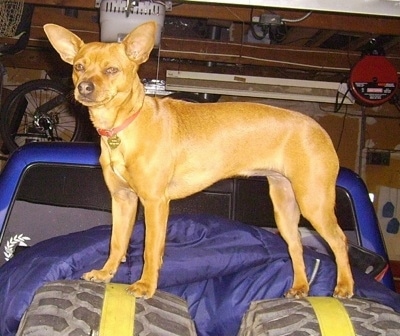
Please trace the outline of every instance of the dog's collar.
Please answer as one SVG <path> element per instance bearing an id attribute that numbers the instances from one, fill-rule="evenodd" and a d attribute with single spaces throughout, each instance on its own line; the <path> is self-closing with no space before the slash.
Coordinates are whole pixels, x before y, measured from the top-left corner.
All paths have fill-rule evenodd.
<path id="1" fill-rule="evenodd" d="M 126 128 L 129 124 L 135 120 L 138 115 L 140 111 L 140 110 L 138 111 L 126 119 L 122 124 L 117 127 L 114 127 L 110 129 L 104 129 L 98 128 L 96 129 L 99 135 L 109 137 L 109 138 L 114 136 L 118 133 Z"/>

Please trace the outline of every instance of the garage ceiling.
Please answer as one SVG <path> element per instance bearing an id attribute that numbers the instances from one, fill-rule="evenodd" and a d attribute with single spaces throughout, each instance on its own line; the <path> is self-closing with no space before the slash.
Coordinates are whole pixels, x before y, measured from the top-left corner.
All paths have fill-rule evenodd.
<path id="1" fill-rule="evenodd" d="M 293 9 L 297 9 L 326 12 L 334 12 L 352 14 L 359 14 L 379 16 L 400 16 L 400 4 L 399 0 L 371 0 L 367 1 L 363 0 L 341 1 L 300 0 L 293 0 L 289 2 L 286 0 L 238 0 L 234 1 L 224 0 L 219 0 L 215 1 L 209 0 L 191 0 L 190 2 L 216 3 L 228 5 L 240 5 L 256 7 L 260 7 Z"/>
<path id="2" fill-rule="evenodd" d="M 198 61 L 208 61 L 235 65 L 235 70 L 238 64 L 243 71 L 251 71 L 252 66 L 268 67 L 264 70 L 254 69 L 254 72 L 265 71 L 280 76 L 287 76 L 291 78 L 314 79 L 311 77 L 332 76 L 336 79 L 342 74 L 346 74 L 364 53 L 375 52 L 384 53 L 400 69 L 399 57 L 400 53 L 400 19 L 353 15 L 292 10 L 257 9 L 243 10 L 242 15 L 233 18 L 240 8 L 197 5 L 196 18 L 183 18 L 176 15 L 184 11 L 178 7 L 174 9 L 175 15 L 167 17 L 161 55 L 171 58 L 181 59 L 186 57 Z M 251 17 L 278 16 L 283 24 L 271 26 L 265 39 L 256 40 L 264 34 L 257 23 L 250 24 Z M 223 28 L 219 41 L 211 41 L 215 25 Z M 219 12 L 210 19 L 202 9 L 210 13 Z M 256 38 L 250 33 L 252 25 L 255 31 Z"/>
<path id="3" fill-rule="evenodd" d="M 204 1 L 172 2 L 172 11 L 168 11 L 160 49 L 155 51 L 147 65 L 143 67 L 142 71 L 146 77 L 154 76 L 156 66 L 158 77 L 164 77 L 166 70 L 179 70 L 251 75 L 297 79 L 339 81 L 346 77 L 354 64 L 366 53 L 383 53 L 400 73 L 400 5 L 399 1 L 379 0 L 367 1 L 368 5 L 389 8 L 393 8 L 392 16 L 372 14 L 356 14 L 332 11 L 286 8 L 259 6 L 269 1 L 247 0 L 256 5 L 232 5 L 226 1 L 222 4 Z M 61 71 L 60 61 L 57 55 L 53 54 L 42 30 L 42 25 L 49 22 L 57 23 L 73 30 L 86 41 L 99 40 L 98 10 L 95 6 L 95 1 L 63 0 L 55 0 L 47 1 L 31 0 L 27 2 L 36 4 L 32 25 L 31 38 L 28 50 L 12 58 L 3 58 L 6 65 L 46 69 L 50 71 Z M 272 17 L 278 17 L 281 24 L 267 27 L 268 33 L 265 38 L 260 40 L 251 33 L 251 22 L 256 18 L 268 21 Z M 254 22 L 253 26 L 256 36 L 262 36 L 264 33 L 258 24 Z M 347 3 L 366 4 L 364 0 L 352 0 Z M 310 4 L 324 2 L 313 0 Z M 297 0 L 290 3 L 299 3 L 304 1 Z M 275 6 L 281 2 L 274 0 Z"/>

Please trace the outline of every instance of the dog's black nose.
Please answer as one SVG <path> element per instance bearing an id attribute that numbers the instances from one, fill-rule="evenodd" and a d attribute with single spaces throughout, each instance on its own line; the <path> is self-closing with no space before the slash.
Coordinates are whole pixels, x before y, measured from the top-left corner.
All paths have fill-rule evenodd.
<path id="1" fill-rule="evenodd" d="M 92 82 L 88 81 L 84 81 L 80 83 L 79 82 L 78 89 L 80 94 L 84 96 L 86 96 L 90 94 L 94 91 L 94 85 Z"/>

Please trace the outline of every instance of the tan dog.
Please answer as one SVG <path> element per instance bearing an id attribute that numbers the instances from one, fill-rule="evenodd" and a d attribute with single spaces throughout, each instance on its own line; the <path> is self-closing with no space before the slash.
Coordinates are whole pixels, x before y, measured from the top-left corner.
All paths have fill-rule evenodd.
<path id="1" fill-rule="evenodd" d="M 305 297 L 309 291 L 298 228 L 300 213 L 311 222 L 314 227 L 329 244 L 334 253 L 338 267 L 335 297 L 349 297 L 353 296 L 353 280 L 348 260 L 346 238 L 339 226 L 334 212 L 335 200 L 335 185 L 339 167 L 336 152 L 328 135 L 314 120 L 302 114 L 261 104 L 237 103 L 198 104 L 146 96 L 137 72 L 139 65 L 147 60 L 154 44 L 155 24 L 150 22 L 137 27 L 120 43 L 85 43 L 70 31 L 53 24 L 47 24 L 44 28 L 49 40 L 65 62 L 72 64 L 76 99 L 89 108 L 90 118 L 101 135 L 101 152 L 100 161 L 106 182 L 112 197 L 112 232 L 110 254 L 103 268 L 83 274 L 83 279 L 99 282 L 109 282 L 124 259 L 134 223 L 139 198 L 144 207 L 146 231 L 143 274 L 140 279 L 130 286 L 130 292 L 137 296 L 152 297 L 157 287 L 159 270 L 162 264 L 170 200 L 181 198 L 199 191 L 219 180 L 237 175 L 266 175 L 270 185 L 270 195 L 273 201 L 277 226 L 288 246 L 294 269 L 293 285 L 286 297 Z"/>

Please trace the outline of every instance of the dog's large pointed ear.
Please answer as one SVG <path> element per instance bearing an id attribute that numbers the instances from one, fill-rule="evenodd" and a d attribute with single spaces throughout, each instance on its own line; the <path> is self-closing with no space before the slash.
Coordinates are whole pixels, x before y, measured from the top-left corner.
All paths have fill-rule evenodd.
<path id="1" fill-rule="evenodd" d="M 55 49 L 60 55 L 63 60 L 69 64 L 73 64 L 74 58 L 79 50 L 84 44 L 84 43 L 80 38 L 70 31 L 62 27 L 55 24 L 44 24 L 44 30 L 50 42 Z"/>
<path id="2" fill-rule="evenodd" d="M 126 36 L 122 42 L 125 46 L 127 56 L 132 60 L 140 64 L 146 62 L 154 46 L 155 40 L 156 27 L 156 23 L 152 21 L 143 24 L 139 26 Z"/>

